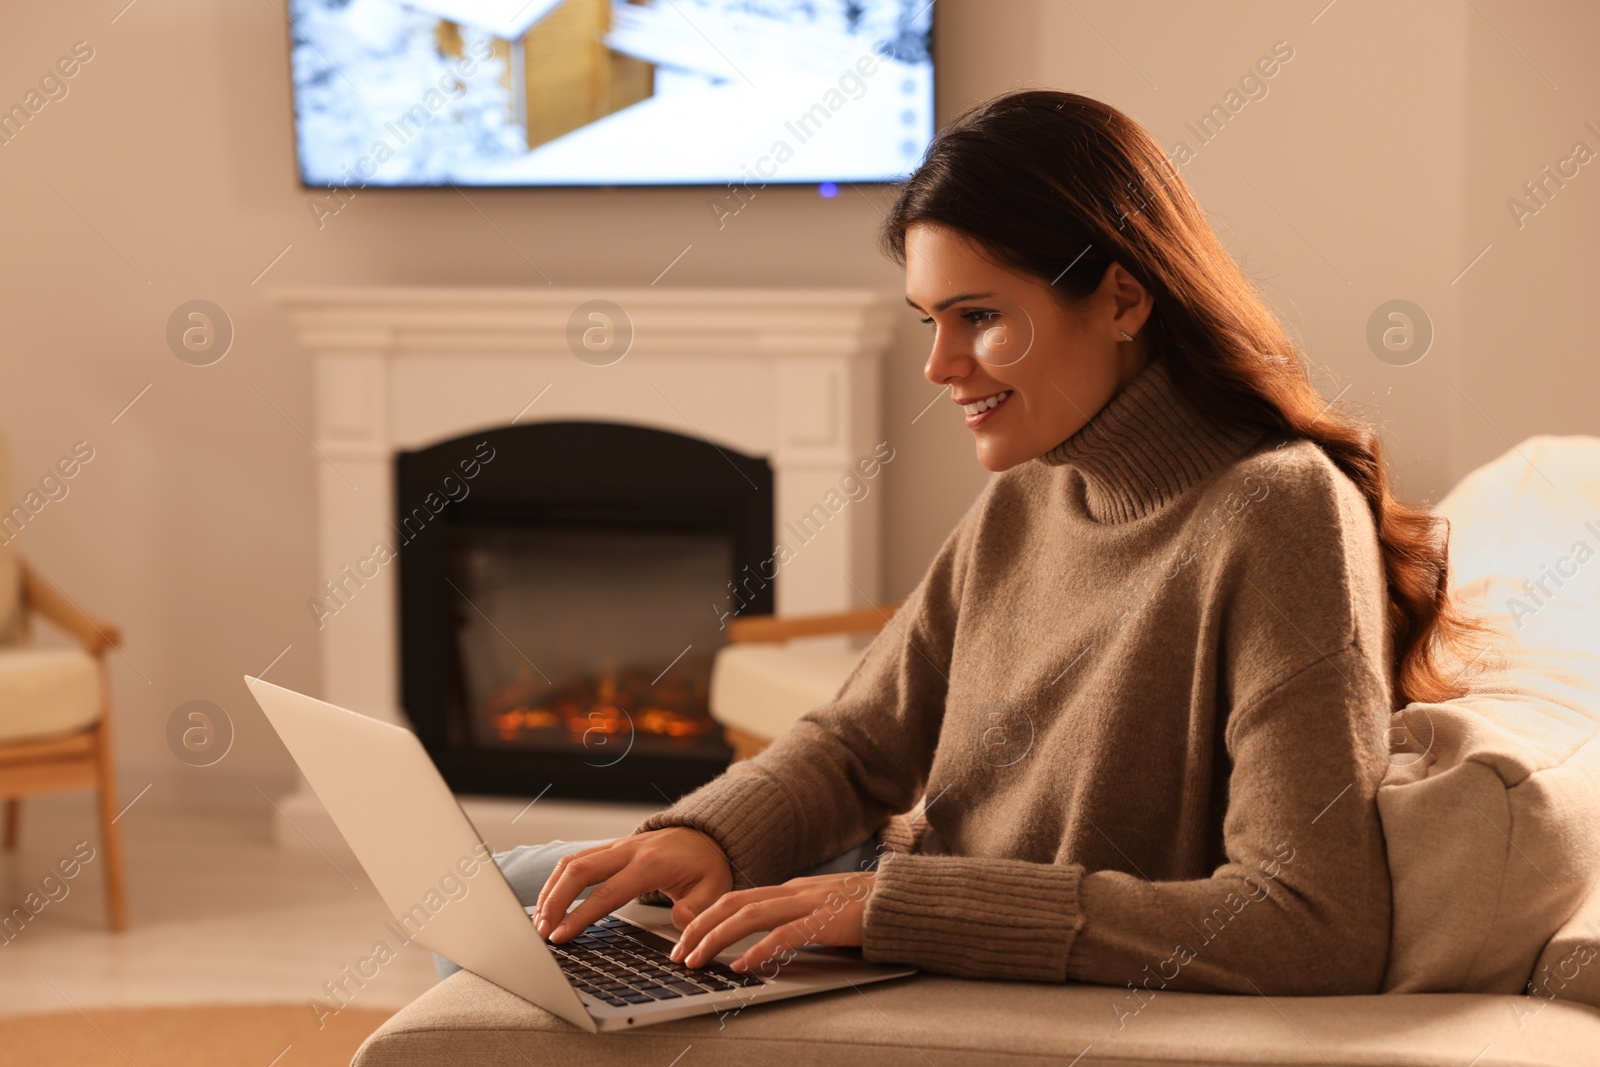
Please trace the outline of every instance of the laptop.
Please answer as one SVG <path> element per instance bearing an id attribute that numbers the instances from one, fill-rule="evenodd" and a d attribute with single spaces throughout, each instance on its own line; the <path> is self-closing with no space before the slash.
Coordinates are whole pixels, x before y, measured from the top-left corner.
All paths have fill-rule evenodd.
<path id="1" fill-rule="evenodd" d="M 678 935 L 668 909 L 630 902 L 565 944 L 550 944 L 533 927 L 530 907 L 524 907 L 413 732 L 246 675 L 244 681 L 388 906 L 399 933 L 559 1017 L 592 1032 L 621 1029 L 703 1014 L 736 1012 L 750 1005 L 915 974 L 915 967 L 868 963 L 855 948 L 807 947 L 781 967 L 775 962 L 741 974 L 726 965 L 763 935 L 749 935 L 700 968 L 689 968 L 668 957 Z"/>

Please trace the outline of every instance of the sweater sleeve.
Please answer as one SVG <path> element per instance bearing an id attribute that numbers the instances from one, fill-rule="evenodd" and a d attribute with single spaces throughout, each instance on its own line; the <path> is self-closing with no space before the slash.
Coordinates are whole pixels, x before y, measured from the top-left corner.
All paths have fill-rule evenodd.
<path id="1" fill-rule="evenodd" d="M 723 848 L 735 872 L 735 888 L 778 883 L 861 842 L 893 815 L 909 810 L 922 794 L 942 720 L 963 576 L 980 499 L 950 534 L 919 585 L 870 644 L 834 698 L 806 714 L 762 753 L 734 764 L 721 775 L 640 824 L 635 833 L 676 825 L 690 826 L 710 836 Z"/>
<path id="2" fill-rule="evenodd" d="M 1157 882 L 1113 869 L 1088 872 L 1081 866 L 948 856 L 896 855 L 884 858 L 867 906 L 863 951 L 867 959 L 911 963 L 949 975 L 1054 981 L 1073 980 L 1129 987 L 1117 1015 L 1134 1014 L 1158 989 L 1291 995 L 1377 991 L 1388 950 L 1390 888 L 1375 793 L 1388 761 L 1381 747 L 1389 693 L 1378 658 L 1353 644 L 1301 670 L 1231 716 L 1226 741 L 1232 765 L 1223 833 L 1226 862 L 1205 879 Z"/>
<path id="3" fill-rule="evenodd" d="M 1305 995 L 1377 992 L 1387 963 L 1391 918 L 1390 879 L 1376 796 L 1389 762 L 1385 737 L 1392 709 L 1382 561 L 1366 500 L 1314 452 L 1303 450 L 1283 460 L 1285 472 L 1272 487 L 1278 508 L 1259 508 L 1231 541 L 1208 552 L 1211 598 L 1204 609 L 1218 621 L 1215 676 L 1197 663 L 1196 686 L 1218 693 L 1218 782 L 1219 836 L 1206 877 L 1152 881 L 1136 869 L 1089 869 L 1062 854 L 1054 864 L 935 855 L 891 855 L 882 863 L 865 913 L 863 950 L 868 959 L 903 962 L 958 976 L 1092 982 L 1127 989 L 1117 997 L 1119 1018 L 1135 1012 L 1158 990 Z M 1138 781 L 1123 782 L 1129 805 L 1139 804 Z"/>

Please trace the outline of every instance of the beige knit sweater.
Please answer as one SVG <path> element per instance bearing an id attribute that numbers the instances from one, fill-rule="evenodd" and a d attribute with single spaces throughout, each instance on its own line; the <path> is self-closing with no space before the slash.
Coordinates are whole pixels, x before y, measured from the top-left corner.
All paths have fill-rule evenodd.
<path id="1" fill-rule="evenodd" d="M 1390 931 L 1390 884 L 1374 794 L 1384 771 L 1391 699 L 1384 576 L 1370 511 L 1358 489 L 1314 445 L 1216 425 L 1180 395 L 1160 359 L 1149 364 L 1084 429 L 1043 456 L 993 477 L 939 552 L 927 574 L 831 701 L 811 711 L 757 758 L 741 762 L 638 828 L 692 825 L 721 843 L 742 886 L 777 883 L 879 831 L 888 844 L 865 913 L 863 955 L 959 976 L 1126 984 L 1124 1020 L 1160 988 L 1281 995 L 1377 992 L 1384 971 Z"/>

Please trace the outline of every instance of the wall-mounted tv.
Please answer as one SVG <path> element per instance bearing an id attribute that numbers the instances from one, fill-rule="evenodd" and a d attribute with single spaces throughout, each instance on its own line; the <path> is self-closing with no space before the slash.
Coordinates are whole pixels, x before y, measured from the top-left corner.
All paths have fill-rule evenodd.
<path id="1" fill-rule="evenodd" d="M 291 0 L 292 72 L 300 179 L 306 186 L 610 186 L 796 184 L 896 181 L 915 169 L 933 134 L 932 0 Z"/>

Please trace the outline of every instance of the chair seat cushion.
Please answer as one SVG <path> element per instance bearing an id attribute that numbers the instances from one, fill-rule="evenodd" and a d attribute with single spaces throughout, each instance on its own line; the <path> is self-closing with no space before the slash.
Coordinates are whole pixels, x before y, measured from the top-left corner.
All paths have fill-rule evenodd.
<path id="1" fill-rule="evenodd" d="M 99 721 L 102 705 L 98 662 L 80 649 L 0 648 L 0 743 L 41 739 L 73 733 Z"/>
<path id="2" fill-rule="evenodd" d="M 517 1067 L 693 1064 L 697 1067 L 777 1063 L 789 1067 L 925 1067 L 929 1064 L 1072 1064 L 1076 1067 L 1255 1065 L 1458 1067 L 1563 1067 L 1590 1062 L 1600 1039 L 1600 1011 L 1560 1001 L 1533 1005 L 1527 997 L 1480 994 L 1443 994 L 1289 998 L 1155 991 L 1140 1009 L 1129 990 L 1102 986 L 970 981 L 925 975 L 793 1000 L 604 1034 L 584 1032 L 470 972 L 456 972 L 391 1018 L 363 1044 L 351 1067 Z"/>
<path id="3" fill-rule="evenodd" d="M 834 697 L 861 655 L 861 651 L 829 645 L 809 646 L 803 643 L 741 643 L 724 646 L 715 657 L 709 697 L 710 712 L 718 722 L 764 739 L 775 739 L 805 713 Z"/>

